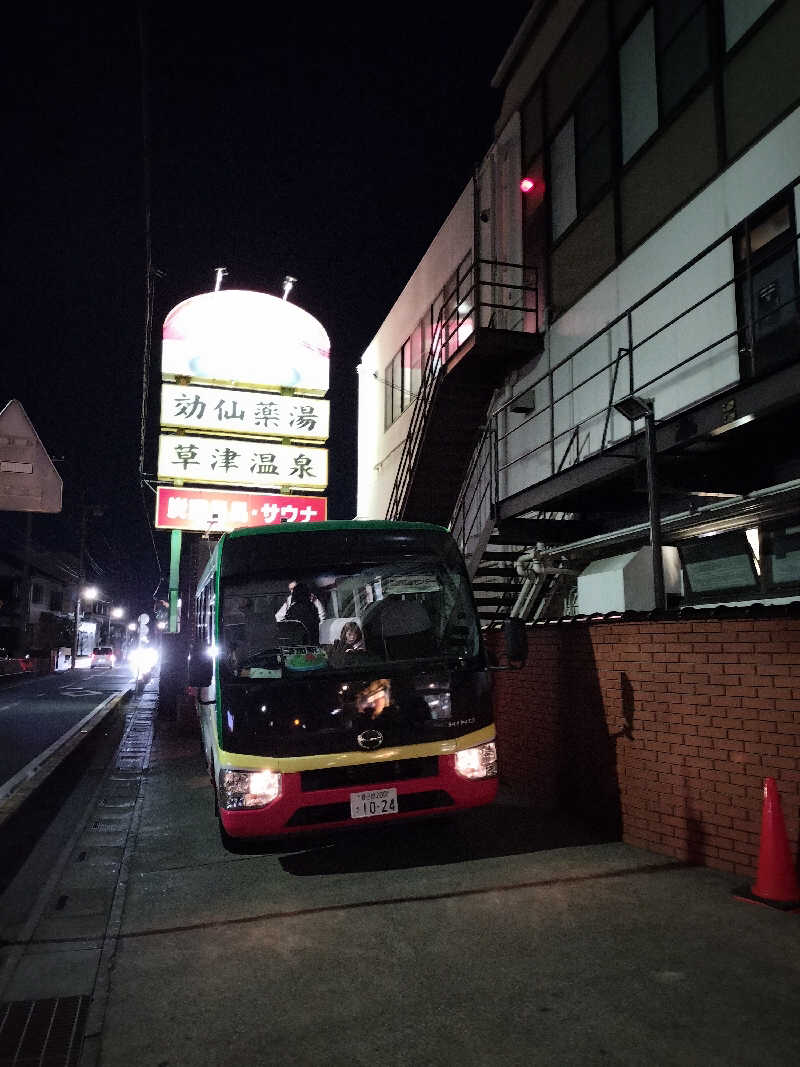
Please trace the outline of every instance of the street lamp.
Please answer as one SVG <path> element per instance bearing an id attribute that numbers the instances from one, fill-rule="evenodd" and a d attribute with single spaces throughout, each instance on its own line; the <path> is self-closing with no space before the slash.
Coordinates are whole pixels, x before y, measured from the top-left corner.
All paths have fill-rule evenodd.
<path id="1" fill-rule="evenodd" d="M 122 621 L 125 617 L 127 613 L 125 608 L 121 606 L 115 606 L 110 608 L 109 612 L 108 629 L 108 643 L 114 645 L 115 625 L 117 636 L 119 636 L 120 629 L 124 627 L 124 623 Z"/>
<path id="2" fill-rule="evenodd" d="M 89 600 L 94 600 L 98 597 L 98 592 L 97 588 L 92 586 L 81 589 L 79 585 L 76 598 L 74 617 L 74 628 L 72 645 L 71 664 L 74 669 L 76 667 L 76 663 L 78 651 L 78 646 L 79 628 L 81 616 L 81 604 L 82 598 Z"/>
<path id="3" fill-rule="evenodd" d="M 666 606 L 660 523 L 660 505 L 657 480 L 654 403 L 651 397 L 642 397 L 631 394 L 614 403 L 615 409 L 633 424 L 640 419 L 645 419 L 646 465 L 649 517 L 655 608 L 658 612 L 665 610 Z"/>

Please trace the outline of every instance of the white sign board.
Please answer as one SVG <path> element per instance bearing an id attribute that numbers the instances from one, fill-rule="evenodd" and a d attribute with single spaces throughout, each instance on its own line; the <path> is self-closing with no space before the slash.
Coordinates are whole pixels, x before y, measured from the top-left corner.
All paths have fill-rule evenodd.
<path id="1" fill-rule="evenodd" d="M 164 383 L 161 392 L 161 426 L 203 432 L 214 432 L 239 435 L 252 434 L 261 437 L 286 437 L 322 441 L 327 440 L 329 433 L 329 401 L 320 398 L 280 395 L 259 392 L 202 386 Z"/>
<path id="2" fill-rule="evenodd" d="M 163 434 L 159 436 L 158 480 L 179 480 L 190 484 L 202 483 L 270 489 L 290 488 L 303 489 L 324 489 L 328 482 L 327 449 L 300 445 L 285 445 L 256 440 L 206 437 L 180 434 Z"/>
<path id="3" fill-rule="evenodd" d="M 300 393 L 325 394 L 329 385 L 330 343 L 326 331 L 315 318 L 298 306 L 269 294 L 233 289 L 216 291 L 189 298 L 171 310 L 163 323 L 161 379 L 177 378 L 269 389 L 290 388 Z"/>
<path id="4" fill-rule="evenodd" d="M 35 430 L 19 401 L 11 399 L 0 413 L 0 510 L 28 512 L 59 513 L 62 509 L 62 481 Z"/>

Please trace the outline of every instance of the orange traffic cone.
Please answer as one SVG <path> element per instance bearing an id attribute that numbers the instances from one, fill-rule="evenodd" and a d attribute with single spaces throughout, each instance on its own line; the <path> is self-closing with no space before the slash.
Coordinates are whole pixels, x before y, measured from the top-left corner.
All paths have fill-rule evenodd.
<path id="1" fill-rule="evenodd" d="M 764 783 L 764 798 L 758 868 L 756 883 L 748 889 L 736 891 L 735 895 L 747 900 L 787 911 L 800 911 L 800 886 L 792 860 L 775 778 L 767 777 Z"/>

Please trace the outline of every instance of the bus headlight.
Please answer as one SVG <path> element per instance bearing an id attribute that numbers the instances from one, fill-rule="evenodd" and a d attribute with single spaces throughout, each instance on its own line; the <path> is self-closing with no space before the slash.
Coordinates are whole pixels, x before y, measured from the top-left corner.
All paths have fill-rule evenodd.
<path id="1" fill-rule="evenodd" d="M 469 779 L 478 779 L 498 776 L 497 766 L 496 743 L 492 741 L 455 753 L 455 769 L 458 774 Z"/>
<path id="2" fill-rule="evenodd" d="M 280 795 L 281 781 L 281 774 L 270 770 L 256 771 L 246 771 L 222 768 L 219 773 L 219 806 L 227 810 L 236 810 L 263 807 L 274 801 Z"/>

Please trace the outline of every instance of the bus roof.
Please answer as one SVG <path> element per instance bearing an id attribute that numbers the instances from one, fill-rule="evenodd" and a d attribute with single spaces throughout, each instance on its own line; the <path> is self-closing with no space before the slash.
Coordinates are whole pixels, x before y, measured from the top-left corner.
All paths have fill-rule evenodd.
<path id="1" fill-rule="evenodd" d="M 225 539 L 237 539 L 241 537 L 282 535 L 331 531 L 366 530 L 384 531 L 399 530 L 426 530 L 449 533 L 445 527 L 429 523 L 383 520 L 334 520 L 312 523 L 283 523 L 260 527 L 245 527 L 236 529 L 224 535 Z"/>
<path id="2" fill-rule="evenodd" d="M 244 538 L 259 537 L 309 535 L 314 533 L 360 531 L 362 530 L 396 532 L 407 530 L 429 531 L 451 537 L 450 532 L 443 526 L 429 523 L 386 520 L 334 520 L 312 523 L 284 523 L 260 527 L 244 527 L 222 534 L 216 545 L 198 583 L 198 588 L 203 587 L 215 572 L 219 564 L 219 557 L 226 543 Z"/>

